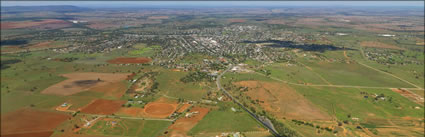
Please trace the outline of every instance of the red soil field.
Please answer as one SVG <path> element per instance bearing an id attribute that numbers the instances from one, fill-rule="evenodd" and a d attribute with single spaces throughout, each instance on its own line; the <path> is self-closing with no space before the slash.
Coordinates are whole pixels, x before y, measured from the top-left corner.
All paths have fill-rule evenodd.
<path id="1" fill-rule="evenodd" d="M 47 20 L 37 21 L 25 21 L 7 22 L 2 22 L 1 25 L 1 29 L 16 29 L 21 28 L 36 27 L 38 26 L 42 28 L 52 28 L 52 29 L 60 27 L 59 28 L 65 27 L 70 25 L 70 23 L 62 20 L 50 19 L 45 19 Z"/>
<path id="2" fill-rule="evenodd" d="M 81 112 L 86 113 L 93 114 L 97 114 L 110 115 L 116 112 L 120 109 L 122 105 L 126 103 L 126 101 L 120 100 L 112 100 L 98 99 L 93 102 L 87 105 L 86 107 L 82 108 Z"/>
<path id="3" fill-rule="evenodd" d="M 379 42 L 371 41 L 364 41 L 359 44 L 364 47 L 380 48 L 392 49 L 399 50 L 405 50 L 405 49 L 392 45 L 387 44 Z"/>
<path id="4" fill-rule="evenodd" d="M 177 105 L 177 101 L 168 99 L 163 97 L 160 98 L 153 102 L 146 104 L 144 108 L 131 107 L 127 108 L 123 107 L 120 109 L 118 113 L 121 114 L 138 117 L 142 117 L 161 118 L 166 118 L 172 114 L 177 108 L 178 104 Z"/>
<path id="5" fill-rule="evenodd" d="M 118 113 L 131 116 L 135 117 L 139 117 L 143 116 L 144 110 L 143 108 L 133 107 L 128 108 L 124 107 L 120 109 Z"/>
<path id="6" fill-rule="evenodd" d="M 2 133 L 1 137 L 48 137 L 52 135 L 53 133 L 53 131 L 43 131 L 41 132 L 37 132 L 23 133 L 9 134 L 3 135 Z"/>
<path id="7" fill-rule="evenodd" d="M 144 111 L 148 116 L 158 118 L 166 118 L 172 114 L 175 111 L 178 104 L 160 103 L 154 102 L 150 102 L 152 103 L 148 103 L 144 108 Z"/>
<path id="8" fill-rule="evenodd" d="M 194 107 L 189 111 L 192 112 L 200 112 L 197 114 L 195 114 L 191 117 L 183 117 L 177 120 L 176 121 L 176 122 L 169 127 L 167 128 L 170 129 L 171 129 L 170 136 L 171 137 L 183 137 L 188 136 L 185 134 L 196 125 L 199 121 L 203 119 L 203 117 L 209 112 L 209 108 Z"/>
<path id="9" fill-rule="evenodd" d="M 192 105 L 188 104 L 183 104 L 176 112 L 182 113 L 183 112 Z"/>
<path id="10" fill-rule="evenodd" d="M 151 59 L 149 58 L 140 57 L 134 58 L 136 57 L 132 58 L 131 57 L 127 58 L 118 58 L 106 61 L 109 63 L 114 64 L 138 64 L 147 63 L 151 61 Z"/>
<path id="11" fill-rule="evenodd" d="M 242 23 L 247 21 L 244 19 L 228 19 L 228 22 L 233 23 Z"/>
<path id="12" fill-rule="evenodd" d="M 70 116 L 66 114 L 57 112 L 53 112 L 43 111 L 32 109 L 26 108 L 11 112 L 6 114 L 1 117 L 1 136 L 7 135 L 12 137 L 23 136 L 30 134 L 39 135 L 47 135 L 50 133 L 58 126 L 63 122 L 70 118 Z"/>
<path id="13" fill-rule="evenodd" d="M 423 96 L 418 95 L 414 94 L 413 94 L 407 90 L 403 89 L 392 88 L 391 90 L 397 93 L 398 93 L 403 96 L 409 99 L 418 104 L 423 105 L 424 103 L 424 101 Z"/>

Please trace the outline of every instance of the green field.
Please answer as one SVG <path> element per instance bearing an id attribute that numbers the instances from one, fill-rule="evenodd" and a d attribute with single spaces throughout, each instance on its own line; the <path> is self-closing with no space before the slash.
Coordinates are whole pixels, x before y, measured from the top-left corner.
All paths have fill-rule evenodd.
<path id="1" fill-rule="evenodd" d="M 189 134 L 196 135 L 196 134 L 212 132 L 236 132 L 257 131 L 263 128 L 254 119 L 247 113 L 240 109 L 238 110 L 241 112 L 234 112 L 229 108 L 225 110 L 214 110 L 210 112 L 193 128 L 189 132 Z"/>
<path id="2" fill-rule="evenodd" d="M 205 87 L 206 89 L 208 87 L 202 86 L 198 83 L 188 82 L 190 83 L 184 83 L 179 80 L 187 74 L 187 72 L 176 72 L 162 69 L 156 79 L 159 84 L 158 90 L 159 89 L 161 94 L 164 94 L 171 97 L 180 98 L 190 100 L 200 100 L 200 99 L 207 94 Z"/>
<path id="3" fill-rule="evenodd" d="M 419 109 L 415 109 L 413 108 L 419 105 L 396 93 L 388 89 L 368 89 L 346 88 L 315 87 L 295 86 L 291 86 L 294 88 L 301 94 L 302 94 L 313 103 L 318 106 L 322 109 L 330 114 L 336 116 L 340 120 L 352 120 L 348 117 L 349 113 L 352 117 L 360 118 L 360 120 L 376 117 L 376 118 L 405 117 L 407 116 L 412 117 L 421 118 L 424 114 L 423 110 Z M 387 100 L 374 100 L 372 96 L 375 94 L 379 95 L 384 94 Z M 363 97 L 366 95 L 359 93 L 361 92 L 365 92 L 369 93 L 368 98 Z M 390 98 L 392 98 L 390 102 Z"/>
<path id="4" fill-rule="evenodd" d="M 161 46 L 156 45 L 154 46 L 147 46 L 146 44 L 140 43 L 142 44 L 137 44 L 132 47 L 137 49 L 129 51 L 129 54 L 132 55 L 137 56 L 150 57 L 154 56 L 157 52 L 161 50 Z"/>
<path id="5" fill-rule="evenodd" d="M 95 123 L 91 128 L 87 129 L 83 129 L 82 128 L 81 133 L 89 135 L 112 135 L 129 136 L 133 136 L 148 137 L 157 136 L 161 134 L 163 130 L 165 130 L 168 125 L 170 125 L 170 122 L 166 121 L 141 120 L 125 119 L 120 119 L 118 120 L 111 120 L 116 122 L 116 124 L 112 126 L 111 121 L 107 121 L 101 120 Z"/>

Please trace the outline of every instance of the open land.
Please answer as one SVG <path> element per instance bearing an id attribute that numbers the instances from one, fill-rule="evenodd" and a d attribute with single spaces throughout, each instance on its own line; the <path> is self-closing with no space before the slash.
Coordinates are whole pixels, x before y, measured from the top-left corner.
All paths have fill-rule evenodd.
<path id="1" fill-rule="evenodd" d="M 64 5 L 58 6 L 2 7 L 1 36 L 1 125 L 1 136 L 82 136 L 176 136 L 319 136 L 424 136 L 424 36 L 423 8 L 364 8 L 358 7 L 348 8 L 310 7 L 208 8 L 204 9 L 182 8 L 137 8 L 95 9 Z"/>
<path id="2" fill-rule="evenodd" d="M 63 76 L 68 78 L 68 79 L 50 87 L 42 91 L 41 93 L 45 94 L 66 95 L 70 95 L 78 93 L 83 91 L 88 90 L 91 88 L 105 86 L 111 83 L 118 82 L 123 80 L 127 78 L 128 74 L 113 74 L 91 73 L 72 73 L 70 74 L 64 74 Z M 94 90 L 102 90 L 98 88 Z"/>

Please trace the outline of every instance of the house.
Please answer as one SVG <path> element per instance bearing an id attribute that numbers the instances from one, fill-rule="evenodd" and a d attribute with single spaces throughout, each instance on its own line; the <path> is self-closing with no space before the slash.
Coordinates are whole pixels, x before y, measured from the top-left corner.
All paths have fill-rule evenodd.
<path id="1" fill-rule="evenodd" d="M 233 107 L 231 107 L 231 110 L 234 112 L 238 111 Z"/>
<path id="2" fill-rule="evenodd" d="M 221 96 L 217 98 L 219 101 L 222 101 L 223 97 L 224 96 Z"/>

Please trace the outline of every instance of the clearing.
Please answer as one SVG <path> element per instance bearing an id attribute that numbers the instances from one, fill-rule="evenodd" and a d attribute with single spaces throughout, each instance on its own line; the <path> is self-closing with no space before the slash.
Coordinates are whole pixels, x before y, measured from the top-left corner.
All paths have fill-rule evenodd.
<path id="1" fill-rule="evenodd" d="M 186 133 L 192 129 L 199 121 L 203 119 L 204 116 L 208 114 L 209 110 L 208 108 L 194 107 L 186 114 L 192 114 L 189 116 L 186 115 L 186 116 L 179 119 L 172 125 L 168 128 L 168 129 L 172 130 L 170 132 L 170 137 L 180 137 L 187 136 Z"/>
<path id="2" fill-rule="evenodd" d="M 153 102 L 151 102 L 145 105 L 144 110 L 145 115 L 149 117 L 160 118 L 166 118 L 172 114 L 176 110 L 178 105 L 177 102 L 173 101 L 174 100 L 169 100 L 163 97 L 161 97 L 161 98 Z"/>
<path id="3" fill-rule="evenodd" d="M 309 101 L 299 94 L 293 89 L 287 86 L 282 83 L 272 82 L 248 81 L 242 81 L 233 84 L 243 87 L 247 87 L 249 90 L 245 93 L 249 96 L 254 100 L 259 100 L 260 104 L 266 111 L 270 112 L 276 116 L 280 117 L 284 117 L 293 119 L 316 120 L 329 120 L 332 118 L 328 114 L 323 112 L 315 106 Z"/>
<path id="4" fill-rule="evenodd" d="M 64 77 L 68 78 L 68 79 L 49 87 L 42 91 L 41 93 L 46 94 L 64 95 L 65 96 L 74 94 L 88 90 L 95 87 L 110 85 L 112 83 L 118 82 L 126 79 L 128 75 L 131 75 L 128 73 L 97 73 L 85 72 L 83 73 L 75 73 L 63 74 Z"/>

